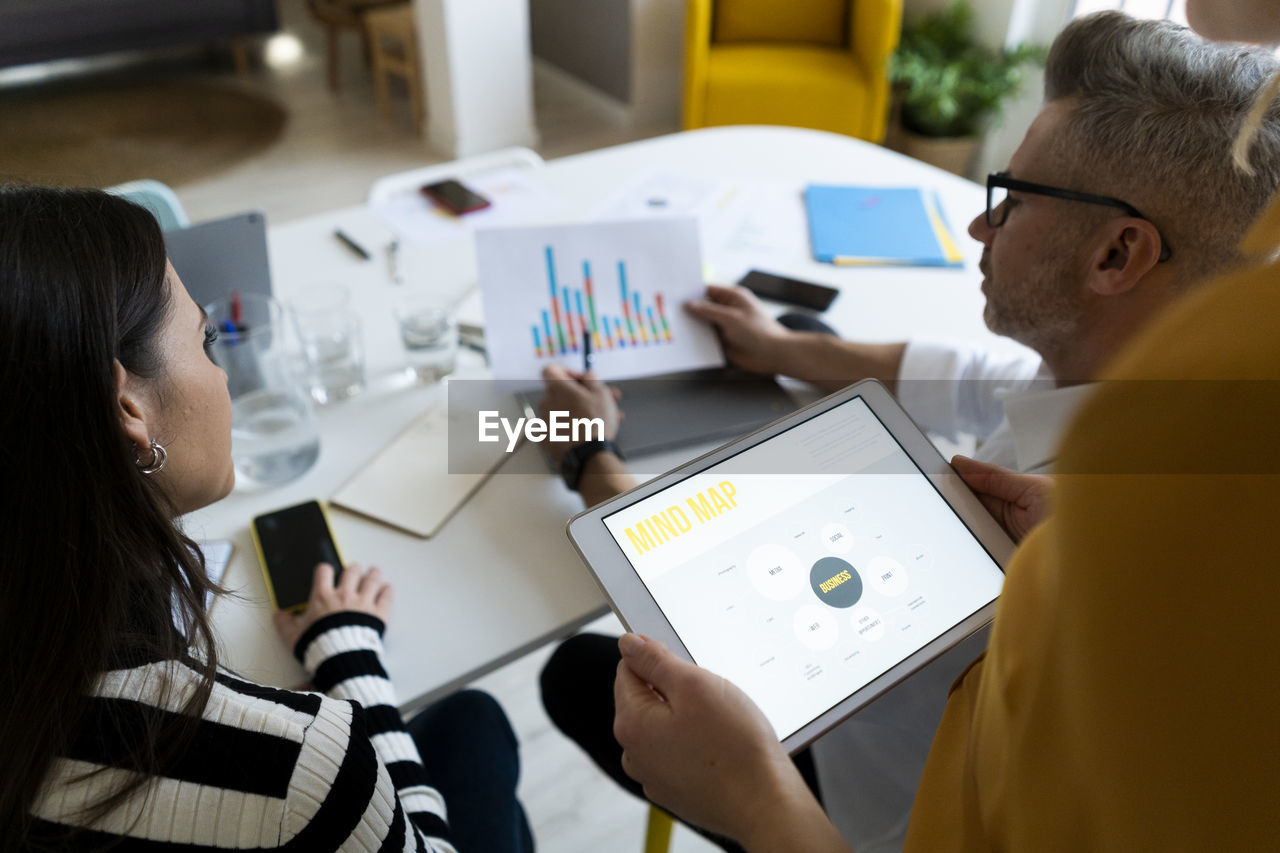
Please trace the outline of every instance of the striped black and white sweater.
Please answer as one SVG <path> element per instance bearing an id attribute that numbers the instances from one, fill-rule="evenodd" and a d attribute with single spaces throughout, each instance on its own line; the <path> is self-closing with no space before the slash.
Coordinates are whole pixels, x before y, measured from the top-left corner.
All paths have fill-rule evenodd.
<path id="1" fill-rule="evenodd" d="M 36 805 L 33 840 L 59 838 L 71 827 L 85 828 L 73 846 L 97 845 L 123 835 L 121 850 L 161 851 L 236 850 L 455 852 L 448 839 L 445 804 L 428 779 L 415 746 L 396 710 L 392 686 L 380 661 L 384 624 L 374 616 L 344 611 L 321 618 L 300 638 L 294 651 L 325 696 L 259 686 L 220 672 L 194 740 L 166 776 L 153 778 L 119 808 L 89 827 L 79 811 L 116 787 L 129 771 L 110 769 L 83 779 L 85 772 L 111 765 L 141 730 L 147 706 L 173 712 L 182 707 L 199 679 L 195 671 L 182 662 L 157 661 L 104 674 L 65 755 L 55 760 Z M 161 703 L 161 684 L 170 680 L 169 696 Z"/>

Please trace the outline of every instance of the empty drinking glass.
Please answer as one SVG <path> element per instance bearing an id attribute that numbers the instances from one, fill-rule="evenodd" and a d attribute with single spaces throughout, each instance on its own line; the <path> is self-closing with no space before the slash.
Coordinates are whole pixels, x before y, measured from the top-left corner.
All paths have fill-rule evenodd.
<path id="1" fill-rule="evenodd" d="M 454 371 L 458 342 L 457 323 L 453 313 L 453 302 L 444 294 L 426 287 L 407 287 L 398 290 L 395 299 L 395 312 L 409 370 L 416 382 L 423 383 L 435 382 Z"/>
<path id="2" fill-rule="evenodd" d="M 320 284 L 307 289 L 292 305 L 300 339 L 310 366 L 310 388 L 313 399 L 322 404 L 350 398 L 361 392 L 365 386 L 364 354 L 360 320 L 351 310 L 349 290 L 339 284 Z"/>

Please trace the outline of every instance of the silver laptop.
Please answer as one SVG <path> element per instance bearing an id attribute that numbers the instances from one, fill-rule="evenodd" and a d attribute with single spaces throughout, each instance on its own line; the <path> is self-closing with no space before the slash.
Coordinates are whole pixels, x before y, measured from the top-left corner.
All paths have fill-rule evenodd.
<path id="1" fill-rule="evenodd" d="M 272 294 L 266 234 L 265 215 L 259 211 L 251 211 L 164 232 L 164 238 L 169 259 L 196 305 L 204 305 L 229 296 L 230 292 Z"/>

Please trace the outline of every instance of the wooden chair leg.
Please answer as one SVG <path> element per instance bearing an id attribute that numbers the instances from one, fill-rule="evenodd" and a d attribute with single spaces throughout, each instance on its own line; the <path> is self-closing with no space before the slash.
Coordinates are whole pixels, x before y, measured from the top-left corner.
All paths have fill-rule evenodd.
<path id="1" fill-rule="evenodd" d="M 421 58 L 416 40 L 411 38 L 406 41 L 405 48 L 409 59 L 408 66 L 408 85 L 415 131 L 421 134 L 424 126 L 425 114 L 422 76 L 421 71 Z"/>
<path id="2" fill-rule="evenodd" d="M 380 118 L 384 121 L 389 121 L 391 115 L 389 86 L 387 78 L 388 74 L 382 60 L 382 54 L 380 50 L 380 46 L 375 44 L 375 49 L 372 56 L 372 74 L 374 79 L 377 107 Z"/>
<path id="3" fill-rule="evenodd" d="M 425 112 L 423 100 L 421 80 L 416 77 L 409 82 L 413 118 L 415 131 L 420 134 L 422 133 L 425 119 Z"/>
<path id="4" fill-rule="evenodd" d="M 328 82 L 329 90 L 336 93 L 339 89 L 339 53 L 338 28 L 334 25 L 327 25 L 327 62 Z"/>
<path id="5" fill-rule="evenodd" d="M 234 65 L 237 75 L 242 77 L 248 76 L 250 69 L 249 59 L 246 40 L 242 38 L 237 38 L 232 40 L 230 47 Z"/>

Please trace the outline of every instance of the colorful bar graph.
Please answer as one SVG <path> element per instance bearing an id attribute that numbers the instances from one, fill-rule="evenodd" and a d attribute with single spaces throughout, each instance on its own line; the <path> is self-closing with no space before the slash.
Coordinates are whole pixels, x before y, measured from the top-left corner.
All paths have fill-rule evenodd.
<path id="1" fill-rule="evenodd" d="M 655 295 L 655 301 L 666 342 L 672 342 L 672 335 L 665 315 L 663 298 L 661 292 Z"/>
<path id="2" fill-rule="evenodd" d="M 592 327 L 588 324 L 586 316 L 583 309 L 583 304 L 582 291 L 575 291 L 575 303 L 584 349 L 588 336 L 591 332 Z M 598 353 L 599 347 L 598 340 L 593 340 L 592 345 Z"/>
<path id="3" fill-rule="evenodd" d="M 651 302 L 641 290 L 634 288 L 628 280 L 627 263 L 623 260 L 616 261 L 620 299 L 617 313 L 608 312 L 608 299 L 598 302 L 589 260 L 581 261 L 582 285 L 579 289 L 557 280 L 554 247 L 546 246 L 544 252 L 551 305 L 541 311 L 541 327 L 535 322 L 531 327 L 535 357 L 560 357 L 582 351 L 580 342 L 590 341 L 597 352 L 673 342 L 673 334 L 667 318 L 662 293 L 654 293 Z"/>
<path id="4" fill-rule="evenodd" d="M 597 350 L 601 348 L 601 339 L 595 304 L 589 261 L 583 260 L 583 269 L 584 288 L 587 296 L 587 302 L 590 318 L 590 327 L 593 338 L 593 344 Z"/>
<path id="5" fill-rule="evenodd" d="M 621 294 L 622 310 L 627 332 L 632 346 L 638 345 L 635 329 L 631 315 L 630 300 L 628 296 L 628 291 L 625 261 L 618 261 L 617 265 Z"/>
<path id="6" fill-rule="evenodd" d="M 570 346 L 569 351 L 574 352 L 578 352 L 578 345 L 574 327 L 572 311 L 571 311 L 569 294 L 568 290 L 561 289 L 564 306 L 564 317 L 568 332 Z"/>
<path id="7" fill-rule="evenodd" d="M 633 291 L 632 293 L 633 301 L 633 313 L 637 327 L 639 327 L 641 342 L 647 345 L 650 341 L 644 323 L 644 315 L 641 309 L 640 303 L 639 294 Z"/>
<path id="8" fill-rule="evenodd" d="M 565 349 L 564 331 L 562 327 L 557 296 L 557 291 L 553 252 L 552 247 L 547 246 L 545 252 L 550 290 L 550 295 L 561 354 Z"/>

